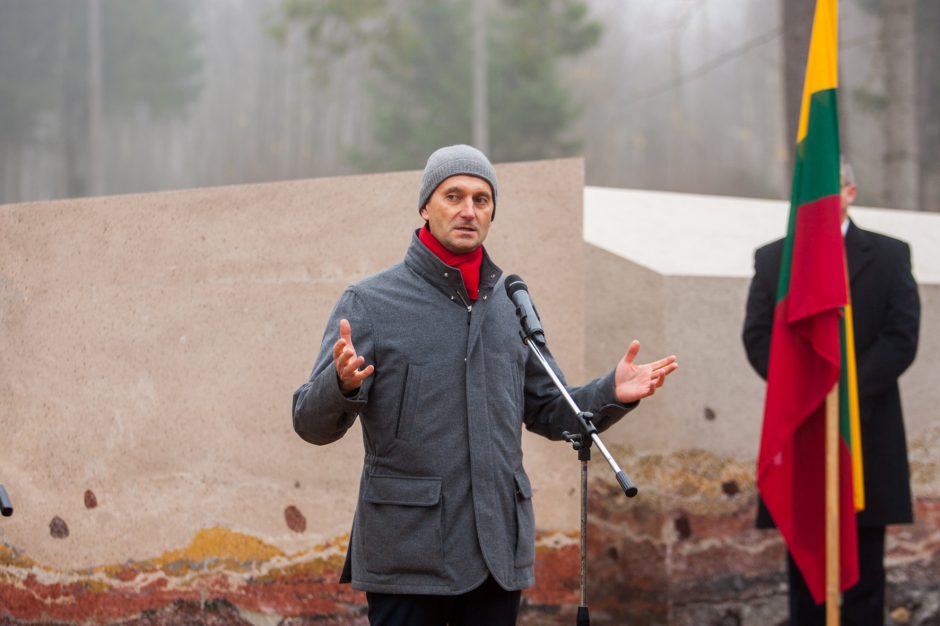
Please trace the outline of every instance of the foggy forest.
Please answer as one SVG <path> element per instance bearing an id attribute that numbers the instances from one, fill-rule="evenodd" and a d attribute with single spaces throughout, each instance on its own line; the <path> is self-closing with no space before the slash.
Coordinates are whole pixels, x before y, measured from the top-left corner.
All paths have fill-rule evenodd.
<path id="1" fill-rule="evenodd" d="M 0 203 L 140 192 L 421 168 L 432 149 L 450 143 L 473 143 L 499 162 L 582 156 L 589 185 L 784 199 L 789 194 L 791 155 L 814 2 L 810 0 L 183 0 L 0 0 Z M 843 152 L 856 166 L 860 205 L 940 212 L 940 4 L 934 0 L 843 0 L 840 4 L 840 109 Z"/>

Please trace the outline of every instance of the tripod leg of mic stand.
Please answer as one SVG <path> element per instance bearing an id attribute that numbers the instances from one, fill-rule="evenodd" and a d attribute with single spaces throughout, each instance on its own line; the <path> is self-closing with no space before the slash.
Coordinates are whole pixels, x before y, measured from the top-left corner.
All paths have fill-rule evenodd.
<path id="1" fill-rule="evenodd" d="M 0 514 L 7 517 L 12 516 L 13 512 L 13 507 L 8 495 L 3 485 L 0 483 Z"/>
<path id="2" fill-rule="evenodd" d="M 584 606 L 578 607 L 577 618 L 576 626 L 589 626 L 590 622 L 588 607 Z"/>
<path id="3" fill-rule="evenodd" d="M 580 537 L 580 604 L 578 608 L 576 626 L 589 626 L 590 621 L 586 598 L 587 570 L 587 534 L 588 530 L 587 521 L 588 499 L 588 462 L 590 458 L 590 448 L 586 445 L 578 451 L 581 464 L 581 500 L 580 523 L 581 530 Z"/>

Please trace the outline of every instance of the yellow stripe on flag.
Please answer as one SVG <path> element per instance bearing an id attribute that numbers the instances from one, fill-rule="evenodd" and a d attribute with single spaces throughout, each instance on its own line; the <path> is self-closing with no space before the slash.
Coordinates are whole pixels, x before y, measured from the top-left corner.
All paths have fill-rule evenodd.
<path id="1" fill-rule="evenodd" d="M 862 511 L 865 507 L 864 478 L 858 395 L 855 351 L 853 317 L 851 304 L 846 304 L 845 311 L 846 361 L 844 365 L 847 369 L 849 418 L 850 426 L 853 484 L 855 511 Z"/>
<path id="2" fill-rule="evenodd" d="M 806 71 L 797 139 L 797 145 L 806 137 L 807 131 L 811 95 L 819 91 L 837 88 L 837 23 L 838 17 L 837 0 L 817 0 Z"/>

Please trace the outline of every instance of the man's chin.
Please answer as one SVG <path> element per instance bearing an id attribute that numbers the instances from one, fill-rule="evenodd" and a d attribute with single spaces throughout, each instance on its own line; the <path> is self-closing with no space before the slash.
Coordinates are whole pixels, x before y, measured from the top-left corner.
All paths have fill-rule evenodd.
<path id="1" fill-rule="evenodd" d="M 452 238 L 448 243 L 448 247 L 453 251 L 460 253 L 464 253 L 471 252 L 477 248 L 481 243 L 474 232 L 474 235 L 469 234 Z"/>
<path id="2" fill-rule="evenodd" d="M 479 243 L 469 244 L 463 244 L 459 245 L 455 245 L 449 246 L 451 251 L 457 254 L 466 254 L 474 251 L 479 247 Z"/>

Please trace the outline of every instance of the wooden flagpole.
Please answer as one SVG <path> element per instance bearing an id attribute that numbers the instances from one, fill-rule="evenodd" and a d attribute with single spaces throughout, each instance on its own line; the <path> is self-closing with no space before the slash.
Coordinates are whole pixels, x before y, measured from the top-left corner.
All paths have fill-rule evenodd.
<path id="1" fill-rule="evenodd" d="M 826 626 L 840 626 L 840 564 L 839 489 L 840 485 L 839 460 L 839 386 L 838 381 L 826 397 L 826 433 L 825 437 L 826 455 L 826 584 Z"/>

